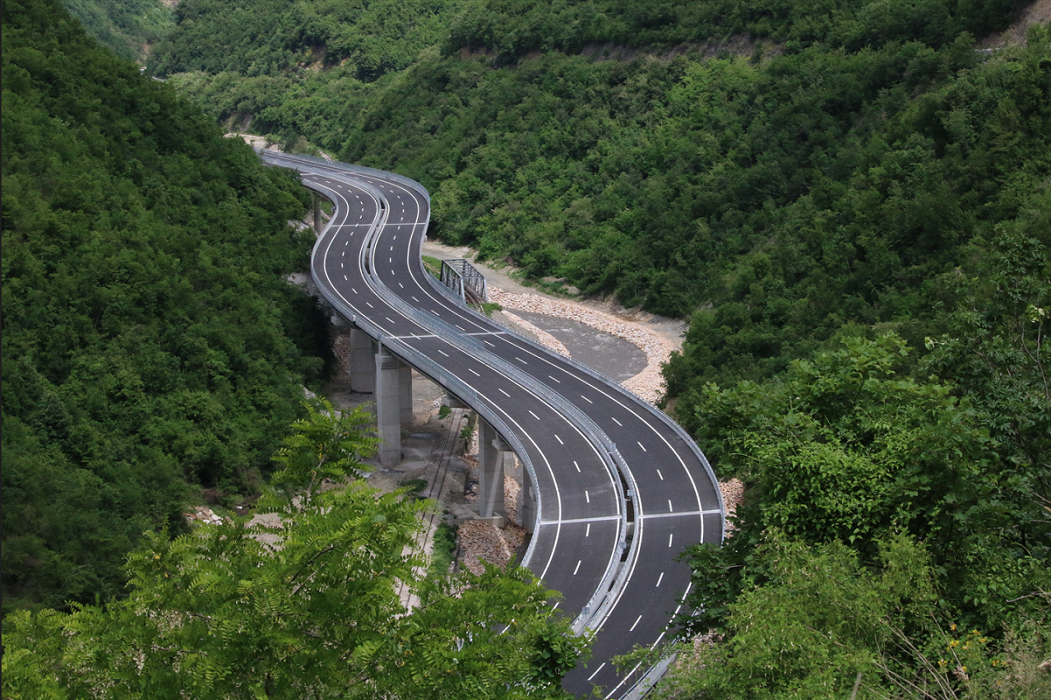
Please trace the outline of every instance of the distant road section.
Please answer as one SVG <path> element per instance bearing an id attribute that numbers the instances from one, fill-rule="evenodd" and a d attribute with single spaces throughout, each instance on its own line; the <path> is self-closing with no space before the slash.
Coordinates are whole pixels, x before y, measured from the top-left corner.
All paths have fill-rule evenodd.
<path id="1" fill-rule="evenodd" d="M 575 630 L 594 630 L 593 658 L 567 675 L 563 687 L 581 696 L 597 685 L 605 698 L 635 697 L 646 683 L 646 667 L 617 672 L 610 659 L 639 645 L 650 647 L 662 641 L 672 618 L 681 608 L 690 583 L 690 568 L 674 560 L 686 546 L 699 542 L 722 543 L 724 512 L 721 494 L 710 466 L 693 441 L 665 415 L 610 380 L 573 361 L 557 355 L 466 308 L 437 286 L 421 265 L 420 249 L 429 223 L 430 197 L 420 184 L 388 172 L 263 151 L 264 162 L 299 170 L 304 184 L 332 201 L 336 211 L 317 241 L 312 258 L 312 274 L 327 302 L 387 350 L 439 383 L 478 412 L 508 441 L 526 466 L 536 494 L 537 516 L 532 541 L 523 563 L 563 596 L 557 608 L 573 616 Z"/>

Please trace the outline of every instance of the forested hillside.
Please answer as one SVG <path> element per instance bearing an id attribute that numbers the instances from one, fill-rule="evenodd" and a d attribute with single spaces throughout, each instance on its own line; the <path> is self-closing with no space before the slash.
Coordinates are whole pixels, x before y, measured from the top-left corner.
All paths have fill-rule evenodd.
<path id="1" fill-rule="evenodd" d="M 170 7 L 160 0 L 64 0 L 63 4 L 73 17 L 79 20 L 85 31 L 122 58 L 142 61 L 147 57 L 149 47 L 167 36 L 174 29 L 174 14 Z"/>
<path id="2" fill-rule="evenodd" d="M 218 34 L 230 15 L 205 0 L 183 0 L 173 37 L 151 64 L 219 120 L 299 146 L 316 144 L 344 160 L 396 170 L 422 181 L 433 192 L 433 232 L 449 243 L 474 245 L 487 258 L 508 258 L 535 279 L 546 278 L 691 321 L 683 352 L 666 368 L 671 405 L 725 478 L 740 476 L 747 491 L 735 534 L 722 550 L 693 549 L 688 556 L 697 573 L 688 628 L 724 636 L 669 687 L 673 697 L 899 697 L 932 687 L 936 697 L 1048 697 L 1051 679 L 1037 667 L 1049 652 L 1051 544 L 1051 402 L 1047 332 L 1051 293 L 1051 41 L 1045 21 L 1030 26 L 1026 43 L 980 52 L 977 38 L 1001 30 L 1027 7 L 1003 2 L 863 0 L 827 2 L 531 2 L 484 0 L 433 6 L 443 25 L 407 20 L 371 64 L 331 37 L 354 36 L 358 47 L 385 36 L 372 14 L 399 16 L 393 4 L 370 3 L 367 13 L 336 15 L 304 0 L 278 16 L 273 34 L 237 46 L 193 39 Z M 267 3 L 248 0 L 236 11 L 264 13 Z"/>
<path id="3" fill-rule="evenodd" d="M 978 52 L 976 38 L 1001 29 L 1022 9 L 1000 1 L 867 0 L 816 2 L 519 2 L 358 3 L 182 0 L 174 29 L 149 66 L 223 123 L 415 177 L 433 192 L 434 234 L 520 265 L 527 274 L 690 320 L 685 347 L 667 368 L 670 404 L 724 478 L 741 477 L 747 494 L 726 548 L 690 550 L 695 614 L 683 626 L 722 635 L 670 688 L 681 697 L 911 697 L 922 689 L 937 697 L 1048 698 L 1051 678 L 1039 665 L 1051 654 L 1051 349 L 1046 341 L 1051 294 L 1051 42 L 1046 21 L 1032 25 L 1024 44 Z M 261 169 L 245 148 L 225 141 L 166 87 L 139 81 L 132 67 L 98 53 L 68 21 L 47 25 L 51 4 L 9 2 L 4 19 L 4 590 L 41 602 L 112 592 L 120 578 L 94 561 L 124 549 L 139 528 L 173 521 L 181 483 L 244 484 L 259 469 L 289 411 L 301 372 L 318 372 L 321 362 L 288 340 L 295 296 L 278 275 L 301 263 L 305 245 L 281 224 L 303 206 L 291 181 Z"/>
<path id="4" fill-rule="evenodd" d="M 762 12 L 765 23 L 743 17 L 714 25 L 696 5 L 697 19 L 679 23 L 676 13 L 590 12 L 591 5 L 555 4 L 551 10 L 619 21 L 539 48 L 575 47 L 591 39 L 675 41 L 727 38 L 737 30 L 767 28 L 752 55 L 706 58 L 686 45 L 653 53 L 597 46 L 585 57 L 552 50 L 527 54 L 546 14 L 533 4 L 463 5 L 441 43 L 423 51 L 409 68 L 368 83 L 351 63 L 310 63 L 301 36 L 291 31 L 267 37 L 298 48 L 301 63 L 279 70 L 246 70 L 238 52 L 173 35 L 168 54 L 158 53 L 156 67 L 185 66 L 205 71 L 174 75 L 174 81 L 221 120 L 244 121 L 293 145 L 301 136 L 346 160 L 397 169 L 422 181 L 435 194 L 435 233 L 450 243 L 471 243 L 487 257 L 509 257 L 534 277 L 555 276 L 589 293 L 615 292 L 622 301 L 665 314 L 696 315 L 686 355 L 670 371 L 672 394 L 688 393 L 696 379 L 761 378 L 783 370 L 792 358 L 806 355 L 847 326 L 895 328 L 917 348 L 924 335 L 940 330 L 938 276 L 959 266 L 970 241 L 987 241 L 996 223 L 1015 218 L 1048 170 L 1047 36 L 1039 32 L 1030 46 L 982 55 L 961 27 L 981 32 L 1003 25 L 1008 15 L 992 8 L 958 15 L 936 2 L 945 22 L 906 21 L 913 5 L 847 4 Z M 190 32 L 221 22 L 224 13 L 192 14 L 201 3 L 188 0 L 178 8 Z M 610 49 L 622 60 L 599 60 Z M 484 32 L 474 20 L 489 17 Z"/>
<path id="5" fill-rule="evenodd" d="M 97 46 L 55 0 L 3 0 L 3 364 L 3 610 L 109 598 L 124 592 L 123 558 L 146 529 L 180 530 L 182 506 L 199 489 L 251 492 L 288 425 L 301 411 L 302 383 L 321 379 L 327 352 L 324 319 L 311 299 L 282 278 L 305 267 L 312 237 L 293 230 L 286 222 L 300 217 L 308 203 L 304 191 L 287 172 L 263 168 L 255 154 L 241 142 L 222 138 L 217 126 L 168 86 L 141 76 L 136 66 Z"/>

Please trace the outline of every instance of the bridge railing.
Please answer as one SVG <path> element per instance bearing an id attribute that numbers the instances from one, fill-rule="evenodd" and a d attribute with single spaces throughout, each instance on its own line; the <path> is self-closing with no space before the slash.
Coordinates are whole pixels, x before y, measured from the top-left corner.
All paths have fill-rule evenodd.
<path id="1" fill-rule="evenodd" d="M 610 471 L 620 501 L 619 548 L 628 551 L 622 562 L 614 558 L 590 601 L 573 623 L 575 633 L 598 625 L 619 597 L 626 582 L 624 573 L 630 571 L 637 554 L 638 537 L 627 543 L 627 499 L 635 500 L 636 486 L 632 472 L 609 437 L 580 409 L 539 381 L 485 350 L 481 342 L 464 334 L 449 323 L 407 304 L 372 273 L 373 281 L 387 291 L 385 299 L 418 324 L 476 356 L 479 351 L 497 368 L 554 406 L 565 415 L 597 446 L 601 446 L 608 458 L 603 460 Z M 509 442 L 522 461 L 534 485 L 538 483 L 534 466 L 524 445 L 495 409 L 461 379 L 418 350 L 396 338 L 387 337 L 368 319 L 359 315 L 321 282 L 312 264 L 312 276 L 322 294 L 334 308 L 383 345 L 470 405 Z M 648 411 L 670 426 L 694 452 L 714 482 L 714 475 L 703 454 L 681 428 L 660 411 L 608 379 L 572 359 L 563 358 L 578 369 L 620 392 L 633 403 L 644 405 Z M 324 170 L 334 170 L 397 181 L 430 201 L 429 192 L 415 181 L 389 172 L 340 163 L 333 163 L 307 156 L 295 156 L 293 160 L 306 160 Z M 368 236 L 373 239 L 386 220 L 387 210 L 385 206 L 373 222 Z M 263 152 L 267 159 L 281 164 L 283 154 Z M 312 258 L 317 255 L 330 223 L 318 238 Z M 367 183 L 358 182 L 382 201 L 383 195 Z M 514 335 L 546 353 L 546 349 L 520 334 Z M 537 491 L 537 514 L 542 512 L 541 494 Z M 523 560 L 523 566 L 532 555 L 532 544 Z M 435 287 L 443 289 L 428 273 L 428 278 Z M 620 479 L 621 475 L 628 486 L 626 494 Z M 375 270 L 370 259 L 366 269 Z M 721 494 L 718 494 L 721 511 L 723 507 Z M 425 236 L 428 222 L 423 222 Z M 372 250 L 370 245 L 362 250 Z"/>
<path id="2" fill-rule="evenodd" d="M 486 279 L 468 260 L 460 258 L 443 260 L 441 270 L 440 280 L 443 284 L 456 292 L 462 305 L 467 305 L 466 297 L 468 289 L 482 302 L 489 302 Z"/>

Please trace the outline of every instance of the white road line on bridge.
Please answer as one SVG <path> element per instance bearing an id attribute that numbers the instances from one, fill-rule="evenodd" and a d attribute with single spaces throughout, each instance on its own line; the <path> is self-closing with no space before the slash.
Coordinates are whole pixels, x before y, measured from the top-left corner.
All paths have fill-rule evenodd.
<path id="1" fill-rule="evenodd" d="M 604 661 L 595 671 L 592 675 L 587 678 L 588 682 L 590 682 L 602 669 L 606 664 Z"/>
<path id="2" fill-rule="evenodd" d="M 606 664 L 602 664 L 596 671 L 592 676 L 593 679 L 595 675 L 596 675 L 603 669 Z M 391 192 L 395 192 L 395 188 L 396 187 L 398 187 L 398 189 L 405 189 L 398 186 L 392 187 L 391 188 Z M 411 191 L 407 190 L 405 191 L 409 193 L 410 196 L 416 197 L 415 196 Z M 380 185 L 381 189 L 385 191 L 387 190 L 387 187 Z M 494 347 L 496 346 L 491 343 L 487 343 L 485 344 L 492 346 L 490 347 Z M 505 390 L 504 392 L 501 388 L 501 392 L 506 395 L 509 396 Z M 619 518 L 615 517 L 611 517 L 610 520 L 616 520 Z M 586 397 L 584 397 L 589 403 L 593 403 L 590 399 L 586 399 Z M 355 193 L 354 196 L 356 200 L 359 196 Z M 454 315 L 456 315 L 456 311 L 453 311 Z M 579 465 L 576 465 L 578 470 L 579 470 Z M 678 514 L 668 514 L 671 515 L 680 515 Z M 436 337 L 432 335 L 430 336 L 427 337 Z M 416 299 L 417 303 L 420 300 Z M 680 463 L 682 461 L 681 457 L 680 459 Z M 556 487 L 556 494 L 557 492 L 557 485 Z M 556 542 L 557 540 L 557 534 L 556 536 Z M 632 569 L 634 569 L 634 566 L 632 566 Z M 718 511 L 713 511 L 716 512 L 720 512 Z M 667 440 L 664 441 L 667 442 Z M 645 449 L 644 446 L 643 449 Z M 422 214 L 422 209 L 421 212 Z M 527 352 L 528 354 L 528 349 Z M 604 393 L 606 392 L 601 392 Z M 618 598 L 619 600 L 619 595 Z"/>
<path id="3" fill-rule="evenodd" d="M 470 372 L 476 376 L 480 377 L 480 374 L 474 370 L 470 368 L 467 368 L 469 372 Z"/>
<path id="4" fill-rule="evenodd" d="M 510 398 L 510 394 L 501 388 L 498 388 L 499 391 L 509 398 Z"/>
<path id="5" fill-rule="evenodd" d="M 665 480 L 660 470 L 658 468 L 656 471 L 661 481 Z"/>
<path id="6" fill-rule="evenodd" d="M 647 451 L 645 447 L 641 442 L 642 441 L 637 441 L 637 443 L 644 452 L 646 452 Z"/>
<path id="7" fill-rule="evenodd" d="M 565 444 L 561 438 L 556 434 L 553 436 L 558 440 L 561 445 L 563 445 Z"/>
<path id="8" fill-rule="evenodd" d="M 661 572 L 655 587 L 659 587 L 662 581 L 665 572 Z"/>
<path id="9" fill-rule="evenodd" d="M 578 562 L 574 570 L 573 574 L 574 576 L 578 573 L 582 560 L 578 560 Z"/>
<path id="10" fill-rule="evenodd" d="M 616 521 L 620 521 L 620 516 L 597 516 L 589 518 L 566 519 L 560 520 L 542 520 L 538 522 L 538 526 L 547 526 L 562 525 Z"/>
<path id="11" fill-rule="evenodd" d="M 578 473 L 581 472 L 578 462 L 575 460 L 574 459 L 573 463 Z"/>
<path id="12" fill-rule="evenodd" d="M 540 418 L 536 413 L 531 410 L 528 410 L 528 411 L 535 419 L 540 420 Z"/>
<path id="13" fill-rule="evenodd" d="M 691 516 L 696 517 L 720 513 L 720 510 L 707 510 L 703 511 L 686 511 L 640 515 L 641 519 L 647 520 L 652 519 L 674 517 L 687 517 Z"/>
<path id="14" fill-rule="evenodd" d="M 561 381 L 550 375 L 548 375 L 550 379 L 551 379 L 557 383 L 561 384 Z"/>
<path id="15" fill-rule="evenodd" d="M 629 629 L 629 632 L 633 631 L 641 620 L 643 616 L 639 615 L 635 622 L 633 624 Z"/>

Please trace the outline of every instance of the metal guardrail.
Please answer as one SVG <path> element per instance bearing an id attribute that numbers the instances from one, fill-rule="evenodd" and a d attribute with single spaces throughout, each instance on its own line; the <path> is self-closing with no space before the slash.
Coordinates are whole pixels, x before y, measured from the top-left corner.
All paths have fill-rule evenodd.
<path id="1" fill-rule="evenodd" d="M 417 182 L 407 177 L 391 172 L 357 165 L 349 164 L 338 161 L 328 161 L 314 156 L 304 155 L 294 155 L 258 148 L 253 149 L 265 159 L 280 160 L 284 159 L 303 160 L 314 163 L 323 168 L 355 173 L 387 180 L 393 180 L 412 189 L 426 199 L 430 204 L 430 196 L 428 191 Z"/>
<path id="2" fill-rule="evenodd" d="M 634 477 L 613 442 L 582 410 L 519 368 L 485 350 L 483 344 L 435 315 L 424 312 L 410 305 L 392 291 L 374 272 L 374 253 L 371 241 L 362 249 L 370 254 L 368 269 L 375 285 L 388 291 L 384 298 L 403 314 L 460 349 L 488 362 L 506 376 L 514 378 L 528 390 L 552 405 L 583 433 L 590 442 L 600 448 L 600 454 L 609 472 L 619 501 L 620 519 L 618 526 L 618 553 L 629 548 L 627 562 L 621 562 L 619 557 L 612 558 L 596 591 L 572 624 L 573 631 L 578 634 L 597 625 L 612 606 L 625 582 L 620 574 L 630 570 L 630 565 L 637 556 L 637 540 L 633 538 L 630 549 L 627 542 L 627 497 L 620 480 L 622 473 L 634 493 Z M 387 215 L 386 207 L 380 215 L 380 221 L 368 232 L 371 240 L 381 228 Z M 371 191 L 374 197 L 382 197 L 381 193 L 367 183 L 358 182 L 359 186 Z M 529 562 L 533 553 L 532 544 L 523 558 L 523 566 Z M 534 486 L 538 483 L 534 469 L 529 469 Z M 470 405 L 470 397 L 457 394 Z M 538 517 L 542 510 L 538 497 L 537 508 Z M 495 425 L 501 434 L 506 434 Z"/>
<path id="3" fill-rule="evenodd" d="M 712 483 L 717 483 L 717 479 L 706 457 L 693 440 L 680 425 L 661 410 L 633 393 L 621 385 L 586 365 L 571 357 L 559 356 L 559 359 L 596 380 L 634 404 L 642 407 L 648 413 L 670 428 L 699 461 Z M 506 331 L 544 355 L 550 354 L 549 349 L 512 328 L 502 326 Z M 715 488 L 721 514 L 721 533 L 725 533 L 725 504 L 720 490 Z M 448 294 L 450 290 L 437 282 L 432 275 L 428 275 L 433 287 Z M 476 315 L 473 309 L 465 306 L 466 310 Z"/>
<path id="4" fill-rule="evenodd" d="M 534 485 L 537 481 L 535 470 L 525 447 L 519 438 L 491 407 L 483 403 L 477 393 L 456 375 L 448 372 L 427 355 L 395 338 L 386 335 L 366 317 L 360 316 L 322 282 L 311 265 L 311 274 L 315 284 L 328 303 L 342 315 L 385 347 L 470 405 L 492 425 L 508 442 L 519 456 Z M 330 220 L 319 235 L 311 255 L 312 261 L 317 255 L 328 229 L 332 224 Z M 542 496 L 537 489 L 536 499 L 537 513 L 542 509 Z M 380 218 L 379 212 L 371 227 L 376 228 Z M 321 185 L 313 185 L 311 189 L 322 189 Z"/>
<path id="5" fill-rule="evenodd" d="M 621 505 L 619 550 L 626 548 L 626 501 L 637 492 L 633 474 L 614 444 L 600 428 L 578 408 L 534 378 L 485 350 L 481 342 L 464 335 L 447 322 L 408 305 L 378 279 L 370 258 L 366 267 L 374 281 L 390 293 L 385 299 L 418 324 L 431 331 L 442 330 L 444 339 L 474 354 L 482 351 L 496 368 L 520 382 L 528 390 L 555 405 L 597 446 L 601 446 L 609 459 L 603 459 L 610 471 Z M 365 317 L 361 317 L 322 284 L 312 264 L 311 273 L 322 294 L 331 305 L 384 346 L 469 404 L 509 442 L 521 459 L 534 485 L 538 483 L 534 467 L 522 442 L 492 407 L 482 401 L 476 391 L 421 352 L 395 338 L 387 337 Z M 612 562 L 590 601 L 572 624 L 575 633 L 597 626 L 618 598 L 626 582 L 622 574 L 630 570 L 638 552 L 638 537 L 633 537 L 625 560 Z M 649 412 L 671 428 L 695 454 L 714 483 L 714 474 L 705 457 L 681 427 L 660 411 L 614 382 L 570 358 L 563 358 L 570 364 L 623 395 L 631 402 L 644 405 Z M 393 173 L 305 156 L 294 156 L 289 159 L 315 163 L 319 169 L 340 171 L 400 182 L 430 202 L 429 192 L 415 181 Z M 638 698 L 643 686 L 650 687 L 663 674 L 664 668 L 653 667 L 625 693 Z M 385 206 L 374 220 L 369 232 L 370 242 L 382 227 L 388 213 Z M 424 274 L 434 287 L 449 295 L 450 290 L 428 274 Z M 386 198 L 370 184 L 357 181 L 381 201 Z M 280 162 L 285 155 L 258 150 L 266 158 Z M 316 256 L 330 222 L 319 236 L 311 258 Z M 518 337 L 546 354 L 547 349 L 515 332 Z M 541 495 L 538 488 L 536 497 L 538 518 L 542 510 Z M 717 491 L 720 509 L 725 513 L 721 493 Z M 619 478 L 621 474 L 628 486 L 626 495 Z M 532 555 L 532 545 L 523 560 L 523 566 Z M 362 248 L 363 254 L 372 252 L 371 244 Z"/>

